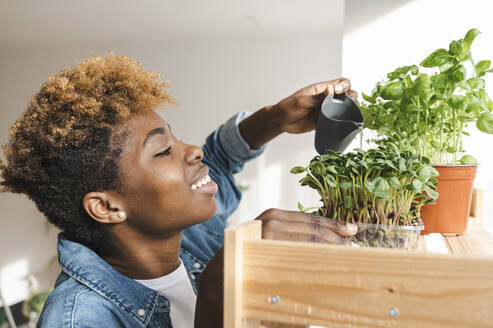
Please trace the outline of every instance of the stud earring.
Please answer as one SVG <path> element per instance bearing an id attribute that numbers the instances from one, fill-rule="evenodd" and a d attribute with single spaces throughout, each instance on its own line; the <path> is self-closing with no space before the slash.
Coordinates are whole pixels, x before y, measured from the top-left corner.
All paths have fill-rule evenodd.
<path id="1" fill-rule="evenodd" d="M 123 218 L 127 215 L 126 214 L 124 211 L 120 211 L 118 214 L 118 217 Z"/>

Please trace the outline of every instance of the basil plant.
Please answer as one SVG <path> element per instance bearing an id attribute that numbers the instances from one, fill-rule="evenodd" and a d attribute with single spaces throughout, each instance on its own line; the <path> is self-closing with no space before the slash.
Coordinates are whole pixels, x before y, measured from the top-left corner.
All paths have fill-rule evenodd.
<path id="1" fill-rule="evenodd" d="M 440 48 L 432 53 L 419 64 L 423 68 L 430 68 L 431 72 L 422 71 L 418 65 L 402 66 L 387 75 L 387 80 L 378 83 L 370 95 L 362 94 L 364 100 L 360 106 L 364 117 L 364 127 L 377 132 L 376 144 L 389 141 L 399 146 L 409 146 L 418 155 L 427 157 L 435 164 L 478 164 L 472 156 L 464 154 L 463 137 L 468 135 L 465 127 L 474 122 L 479 130 L 489 134 L 493 134 L 493 103 L 486 92 L 484 76 L 492 72 L 490 60 L 473 61 L 470 50 L 472 42 L 480 32 L 476 29 L 470 29 L 463 39 L 452 41 L 448 49 Z M 468 74 L 466 64 L 471 67 Z"/>
<path id="2" fill-rule="evenodd" d="M 295 174 L 306 173 L 300 181 L 301 185 L 310 187 L 316 190 L 321 197 L 323 205 L 319 207 L 306 208 L 298 202 L 298 206 L 301 211 L 316 209 L 315 213 L 328 217 L 354 223 L 370 223 L 392 225 L 418 225 L 421 205 L 434 202 L 438 196 L 436 189 L 438 172 L 431 166 L 428 158 L 414 154 L 409 149 L 405 150 L 399 148 L 394 144 L 389 142 L 374 149 L 364 151 L 360 149 L 344 154 L 332 151 L 314 157 L 307 167 L 298 166 L 291 169 L 291 173 Z"/>

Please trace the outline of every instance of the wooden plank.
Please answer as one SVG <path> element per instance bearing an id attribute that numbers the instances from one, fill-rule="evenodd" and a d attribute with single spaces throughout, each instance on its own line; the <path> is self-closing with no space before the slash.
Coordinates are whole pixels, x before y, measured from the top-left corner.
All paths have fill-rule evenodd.
<path id="1" fill-rule="evenodd" d="M 493 258 L 454 256 L 411 251 L 343 247 L 330 245 L 263 240 L 244 242 L 243 304 L 246 317 L 269 321 L 335 327 L 493 327 Z M 276 305 L 268 300 L 276 294 L 280 300 Z M 399 314 L 393 319 L 389 314 L 394 308 Z"/>
<path id="2" fill-rule="evenodd" d="M 486 231 L 482 226 L 481 223 L 474 219 L 469 219 L 468 223 L 468 227 L 466 231 L 462 236 L 444 237 L 451 254 L 478 256 L 488 256 L 493 257 L 493 236 Z"/>
<path id="3" fill-rule="evenodd" d="M 246 240 L 261 240 L 261 222 L 257 220 L 246 222 L 237 226 L 225 229 L 224 264 L 224 295 L 223 310 L 224 316 L 223 327 L 234 328 L 246 327 L 251 328 L 255 328 L 259 327 L 259 320 L 244 320 L 242 297 L 242 282 L 244 278 L 243 263 L 243 247 Z"/>
<path id="4" fill-rule="evenodd" d="M 424 236 L 420 235 L 418 242 L 417 252 L 418 251 L 422 251 L 426 252 L 426 244 L 424 238 Z"/>
<path id="5" fill-rule="evenodd" d="M 483 190 L 481 189 L 474 189 L 471 201 L 470 216 L 475 219 L 479 221 L 479 223 L 483 224 Z"/>

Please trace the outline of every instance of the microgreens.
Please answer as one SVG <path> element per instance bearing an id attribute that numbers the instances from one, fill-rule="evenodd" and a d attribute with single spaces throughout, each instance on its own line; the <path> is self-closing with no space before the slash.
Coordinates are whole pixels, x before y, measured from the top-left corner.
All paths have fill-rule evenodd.
<path id="1" fill-rule="evenodd" d="M 394 225 L 417 225 L 421 206 L 434 201 L 438 196 L 436 189 L 438 172 L 431 166 L 428 158 L 412 154 L 410 150 L 401 150 L 393 143 L 389 142 L 376 148 L 365 151 L 360 149 L 344 154 L 328 150 L 326 154 L 315 156 L 307 167 L 298 166 L 291 169 L 292 174 L 307 173 L 300 181 L 301 185 L 310 187 L 316 190 L 319 194 L 323 203 L 322 207 L 306 208 L 298 202 L 299 210 L 305 211 L 317 208 L 316 212 L 320 215 L 354 223 L 370 223 Z"/>
<path id="2" fill-rule="evenodd" d="M 480 131 L 493 134 L 493 102 L 485 91 L 484 74 L 492 72 L 490 60 L 482 60 L 475 63 L 471 56 L 470 48 L 473 41 L 480 32 L 476 29 L 470 29 L 463 39 L 452 41 L 448 50 L 442 48 L 435 51 L 421 62 L 420 66 L 434 69 L 431 75 L 420 71 L 418 65 L 402 66 L 387 75 L 388 80 L 378 83 L 371 95 L 362 94 L 364 101 L 360 106 L 364 117 L 364 128 L 376 130 L 379 136 L 376 140 L 377 144 L 389 141 L 401 147 L 411 147 L 418 155 L 428 157 L 435 164 L 478 164 L 471 155 L 464 155 L 463 136 L 468 135 L 465 130 L 468 123 L 474 122 Z M 464 64 L 468 61 L 472 64 L 473 72 L 469 78 Z"/>

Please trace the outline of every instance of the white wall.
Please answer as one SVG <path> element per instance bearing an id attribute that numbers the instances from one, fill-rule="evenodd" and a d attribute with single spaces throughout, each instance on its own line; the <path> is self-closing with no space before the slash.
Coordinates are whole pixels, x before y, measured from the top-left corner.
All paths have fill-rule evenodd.
<path id="1" fill-rule="evenodd" d="M 81 59 L 91 55 L 113 52 L 132 56 L 143 62 L 145 69 L 163 73 L 163 77 L 171 81 L 171 93 L 179 103 L 179 107 L 162 111 L 163 117 L 170 122 L 177 137 L 191 143 L 200 144 L 210 132 L 236 112 L 245 109 L 254 111 L 266 105 L 274 103 L 309 83 L 338 77 L 340 73 L 343 13 L 343 0 L 334 0 L 327 3 L 324 8 L 313 8 L 313 10 L 327 10 L 334 19 L 326 29 L 293 32 L 261 33 L 231 37 L 183 38 L 171 38 L 159 41 L 103 42 L 85 42 L 44 45 L 0 46 L 0 144 L 7 143 L 9 128 L 23 110 L 29 98 L 50 75 L 56 73 L 62 66 L 74 64 Z M 48 227 L 44 218 L 29 200 L 20 195 L 0 194 L 0 282 L 9 303 L 15 303 L 27 296 L 27 283 L 24 278 L 27 273 L 35 274 L 41 281 L 41 288 L 51 286 L 59 270 L 56 264 L 46 266 L 49 259 L 56 251 L 56 230 Z M 314 155 L 313 134 L 292 136 L 283 136 L 271 143 L 266 153 L 254 163 L 250 163 L 237 178 L 251 188 L 244 193 L 243 203 L 231 219 L 236 222 L 253 218 L 266 208 L 275 207 L 295 209 L 297 200 L 306 200 L 314 198 L 297 184 L 297 177 L 290 174 L 289 169 L 293 166 L 306 163 Z"/>
<path id="2" fill-rule="evenodd" d="M 462 38 L 469 29 L 475 27 L 482 32 L 476 39 L 471 49 L 475 61 L 486 59 L 493 60 L 493 26 L 490 21 L 493 10 L 493 2 L 474 0 L 465 2 L 456 0 L 442 1 L 417 0 L 413 1 L 400 1 L 400 7 L 396 6 L 394 10 L 364 26 L 360 24 L 361 13 L 378 10 L 389 6 L 390 1 L 376 1 L 346 0 L 345 32 L 343 44 L 343 62 L 342 69 L 343 75 L 350 77 L 356 90 L 369 93 L 378 81 L 385 78 L 387 73 L 400 66 L 417 64 L 433 51 L 442 47 L 447 49 L 450 41 Z M 479 160 L 480 165 L 474 186 L 484 189 L 484 208 L 486 228 L 493 232 L 493 217 L 487 214 L 493 211 L 493 153 L 489 147 L 493 142 L 493 135 L 486 135 L 471 128 L 471 137 L 465 139 L 465 149 Z M 486 90 L 493 98 L 493 75 L 486 76 Z"/>

